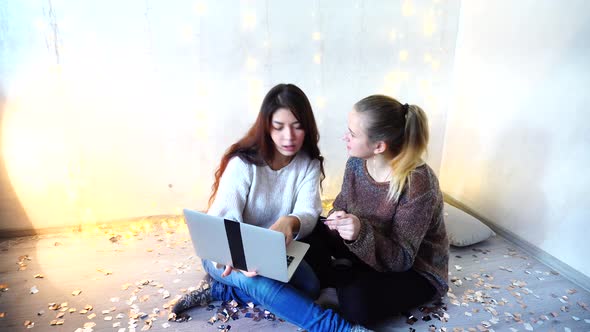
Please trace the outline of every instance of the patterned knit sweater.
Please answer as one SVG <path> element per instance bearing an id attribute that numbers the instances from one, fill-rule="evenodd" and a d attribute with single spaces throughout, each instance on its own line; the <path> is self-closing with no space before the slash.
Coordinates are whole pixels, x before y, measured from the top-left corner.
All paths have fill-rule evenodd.
<path id="1" fill-rule="evenodd" d="M 361 222 L 361 228 L 357 240 L 346 244 L 351 251 L 368 265 L 381 272 L 395 272 L 413 269 L 425 277 L 436 288 L 438 296 L 443 297 L 448 290 L 448 273 L 449 245 L 443 219 L 443 201 L 437 178 L 432 169 L 425 164 L 416 168 L 412 173 L 397 202 L 387 201 L 389 182 L 378 183 L 368 174 L 365 160 L 352 157 L 347 162 L 341 191 L 335 200 L 333 211 L 342 210 L 357 216 Z"/>

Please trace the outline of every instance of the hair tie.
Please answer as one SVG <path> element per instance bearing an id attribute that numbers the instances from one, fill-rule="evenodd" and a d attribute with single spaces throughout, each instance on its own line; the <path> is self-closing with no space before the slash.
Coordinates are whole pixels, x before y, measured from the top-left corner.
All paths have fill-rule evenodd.
<path id="1" fill-rule="evenodd" d="M 407 117 L 409 109 L 409 106 L 406 102 L 402 107 L 404 115 L 404 117 Z"/>

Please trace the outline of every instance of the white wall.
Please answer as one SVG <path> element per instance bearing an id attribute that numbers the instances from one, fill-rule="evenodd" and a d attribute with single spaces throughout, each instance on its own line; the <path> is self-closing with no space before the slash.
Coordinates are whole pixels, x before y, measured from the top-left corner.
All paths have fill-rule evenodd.
<path id="1" fill-rule="evenodd" d="M 325 197 L 333 197 L 338 192 L 347 155 L 340 139 L 346 128 L 346 115 L 355 101 L 372 93 L 388 93 L 402 101 L 421 105 L 430 114 L 432 139 L 429 161 L 435 170 L 439 170 L 459 11 L 459 1 L 318 1 L 168 1 L 136 0 L 117 1 L 32 0 L 0 2 L 0 230 L 42 228 L 179 212 L 182 207 L 205 208 L 214 170 L 223 151 L 246 131 L 253 121 L 264 93 L 277 83 L 292 82 L 302 87 L 312 102 L 321 134 L 321 148 L 326 160 Z"/>
<path id="2" fill-rule="evenodd" d="M 587 170 L 590 163 L 590 114 L 588 110 L 590 103 L 590 2 L 584 0 L 561 2 L 546 0 L 538 1 L 462 1 L 454 71 L 454 95 L 448 116 L 441 172 L 441 183 L 444 191 L 487 218 L 590 277 L 590 261 L 587 257 L 590 247 L 587 222 L 590 218 L 590 185 Z"/>

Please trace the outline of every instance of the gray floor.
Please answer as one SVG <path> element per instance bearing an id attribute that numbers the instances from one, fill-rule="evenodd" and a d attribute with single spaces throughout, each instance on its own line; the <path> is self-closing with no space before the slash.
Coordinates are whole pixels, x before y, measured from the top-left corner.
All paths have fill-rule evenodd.
<path id="1" fill-rule="evenodd" d="M 167 322 L 166 304 L 198 281 L 203 274 L 200 264 L 195 256 L 184 223 L 179 218 L 167 218 L 154 223 L 142 222 L 87 228 L 82 231 L 2 240 L 0 246 L 0 331 L 30 331 L 25 326 L 25 321 L 33 322 L 32 331 L 82 331 L 85 325 L 95 331 L 130 331 L 130 324 L 137 324 L 135 330 L 166 331 L 218 331 L 219 321 L 211 326 L 206 322 L 215 312 L 200 308 L 190 311 L 193 320 L 186 323 Z M 483 331 L 487 329 L 491 331 L 590 331 L 590 293 L 581 289 L 534 259 L 528 257 L 502 238 L 497 237 L 471 247 L 452 249 L 450 268 L 451 276 L 459 285 L 452 284 L 452 295 L 444 299 L 448 321 L 444 322 L 432 316 L 430 321 L 421 320 L 427 314 L 416 309 L 412 313 L 419 320 L 410 326 L 403 315 L 397 315 L 374 327 L 378 331 L 428 331 L 431 324 L 439 331 L 443 326 L 448 331 Z M 240 313 L 240 318 L 226 323 L 231 325 L 231 331 L 298 331 L 297 327 L 286 322 L 265 320 L 255 321 Z M 140 312 L 145 313 L 144 318 L 129 319 Z M 86 305 L 91 305 L 93 310 L 80 314 Z M 63 325 L 50 326 L 55 319 Z M 50 303 L 55 303 L 56 310 L 49 309 Z M 31 295 L 33 286 L 39 291 Z"/>

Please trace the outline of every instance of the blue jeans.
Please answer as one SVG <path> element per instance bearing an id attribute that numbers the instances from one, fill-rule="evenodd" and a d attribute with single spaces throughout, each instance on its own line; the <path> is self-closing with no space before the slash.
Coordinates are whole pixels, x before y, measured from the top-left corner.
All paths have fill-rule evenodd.
<path id="1" fill-rule="evenodd" d="M 350 331 L 352 325 L 330 309 L 326 310 L 313 302 L 319 292 L 319 283 L 316 276 L 306 262 L 302 262 L 294 274 L 289 283 L 285 283 L 261 276 L 248 277 L 238 271 L 233 271 L 227 277 L 220 277 L 225 268 L 216 268 L 215 264 L 208 260 L 203 260 L 203 266 L 205 270 L 215 281 L 212 286 L 212 296 L 213 300 L 229 301 L 233 299 L 242 304 L 250 302 L 262 306 L 279 317 L 311 332 L 318 331 Z"/>

